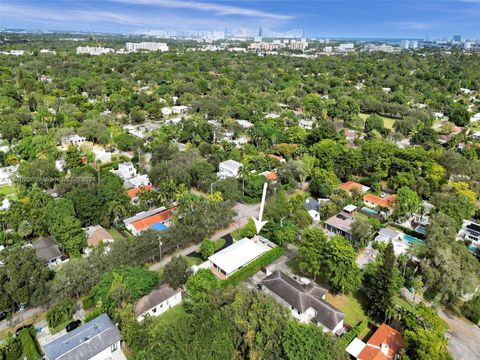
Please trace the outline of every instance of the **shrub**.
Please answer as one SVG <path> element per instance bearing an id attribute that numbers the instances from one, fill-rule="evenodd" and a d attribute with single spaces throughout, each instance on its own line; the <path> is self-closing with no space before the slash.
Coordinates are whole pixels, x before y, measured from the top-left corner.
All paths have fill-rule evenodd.
<path id="1" fill-rule="evenodd" d="M 90 296 L 85 296 L 87 297 L 82 298 L 82 306 L 84 310 L 87 310 L 95 306 L 95 302 L 94 298 Z"/>
<path id="2" fill-rule="evenodd" d="M 353 328 L 347 333 L 342 336 L 339 341 L 342 348 L 346 348 L 353 340 L 356 337 L 365 329 L 367 325 L 365 321 L 361 321 Z"/>
<path id="3" fill-rule="evenodd" d="M 470 320 L 476 324 L 480 324 L 480 295 L 478 295 L 474 297 L 474 298 L 467 302 L 465 302 L 461 309 L 462 313 Z"/>
<path id="4" fill-rule="evenodd" d="M 268 265 L 277 259 L 284 254 L 286 248 L 280 247 L 275 247 L 252 262 L 246 266 L 240 269 L 233 274 L 228 278 L 222 281 L 221 284 L 222 287 L 227 287 L 235 285 L 243 281 L 252 276 L 256 273 L 263 267 Z"/>
<path id="5" fill-rule="evenodd" d="M 47 311 L 46 315 L 46 319 L 49 327 L 52 328 L 57 327 L 58 325 L 71 319 L 74 313 L 75 309 L 75 305 L 74 300 L 68 299 L 63 302 L 59 304 L 53 306 Z"/>

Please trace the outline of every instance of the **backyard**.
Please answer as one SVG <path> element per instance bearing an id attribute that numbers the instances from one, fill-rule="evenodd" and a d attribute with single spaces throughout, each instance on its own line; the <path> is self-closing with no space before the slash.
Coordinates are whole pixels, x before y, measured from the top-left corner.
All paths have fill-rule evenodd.
<path id="1" fill-rule="evenodd" d="M 384 122 L 384 127 L 388 129 L 393 129 L 393 126 L 395 122 L 395 119 L 388 118 L 383 116 L 381 116 Z M 359 113 L 361 114 L 359 115 L 362 120 L 365 120 L 370 114 L 363 113 Z"/>

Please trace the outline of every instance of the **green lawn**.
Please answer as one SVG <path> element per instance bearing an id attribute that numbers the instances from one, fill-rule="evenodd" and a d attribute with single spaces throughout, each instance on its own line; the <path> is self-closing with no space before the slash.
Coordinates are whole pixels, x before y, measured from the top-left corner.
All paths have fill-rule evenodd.
<path id="1" fill-rule="evenodd" d="M 15 192 L 15 187 L 12 185 L 2 185 L 4 186 L 0 186 L 0 194 L 8 195 L 16 193 Z"/>
<path id="2" fill-rule="evenodd" d="M 156 321 L 166 322 L 170 322 L 175 320 L 186 313 L 183 304 L 180 304 L 175 306 L 156 318 Z"/>
<path id="3" fill-rule="evenodd" d="M 107 231 L 114 239 L 116 241 L 123 239 L 123 237 L 114 227 L 110 227 L 112 228 L 107 229 Z"/>
<path id="4" fill-rule="evenodd" d="M 200 258 L 196 257 L 186 256 L 185 258 L 187 262 L 189 267 L 190 267 L 194 265 L 199 265 L 204 262 L 204 260 Z"/>
<path id="5" fill-rule="evenodd" d="M 365 311 L 365 307 L 367 300 L 365 294 L 360 291 L 355 292 L 357 293 L 346 295 L 336 295 L 329 293 L 326 296 L 326 301 L 336 307 L 344 313 L 345 313 L 345 317 L 344 321 L 352 327 L 357 325 L 360 321 L 364 321 L 368 324 L 368 318 Z M 364 338 L 368 334 L 369 330 L 368 327 L 360 334 L 360 338 Z"/>
<path id="6" fill-rule="evenodd" d="M 387 117 L 381 116 L 384 121 L 384 127 L 388 129 L 392 129 L 395 122 L 395 119 L 392 119 Z M 365 120 L 371 114 L 361 113 L 359 115 L 362 120 Z"/>
<path id="7" fill-rule="evenodd" d="M 213 242 L 215 242 L 215 251 L 216 251 L 225 245 L 226 240 L 222 238 L 219 239 Z"/>

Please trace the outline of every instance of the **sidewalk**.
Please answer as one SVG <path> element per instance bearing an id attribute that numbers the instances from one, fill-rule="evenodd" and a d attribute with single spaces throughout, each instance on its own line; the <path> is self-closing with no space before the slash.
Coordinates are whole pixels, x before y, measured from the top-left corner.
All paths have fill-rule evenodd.
<path id="1" fill-rule="evenodd" d="M 4 320 L 0 321 L 0 332 L 10 329 L 13 333 L 13 329 L 17 327 L 20 323 L 25 322 L 29 323 L 28 322 L 28 320 L 32 318 L 45 311 L 46 310 L 44 306 L 37 306 L 39 307 L 34 307 L 26 309 L 23 313 L 17 312 L 13 315 L 12 324 L 11 328 L 8 325 L 7 320 Z"/>

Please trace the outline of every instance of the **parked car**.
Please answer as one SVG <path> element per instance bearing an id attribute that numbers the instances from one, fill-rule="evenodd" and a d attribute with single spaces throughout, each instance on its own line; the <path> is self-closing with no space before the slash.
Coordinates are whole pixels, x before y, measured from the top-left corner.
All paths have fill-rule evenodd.
<path id="1" fill-rule="evenodd" d="M 30 329 L 28 328 L 33 327 L 33 324 L 26 324 L 28 325 L 24 325 L 16 329 L 15 334 L 17 336 L 19 335 L 21 331 L 25 329 Z"/>
<path id="2" fill-rule="evenodd" d="M 80 321 L 82 320 L 75 320 L 77 321 L 70 322 L 65 328 L 67 332 L 70 332 L 74 330 L 80 326 L 82 322 Z"/>
<path id="3" fill-rule="evenodd" d="M 7 312 L 5 311 L 0 311 L 0 321 L 6 319 L 7 317 Z"/>

